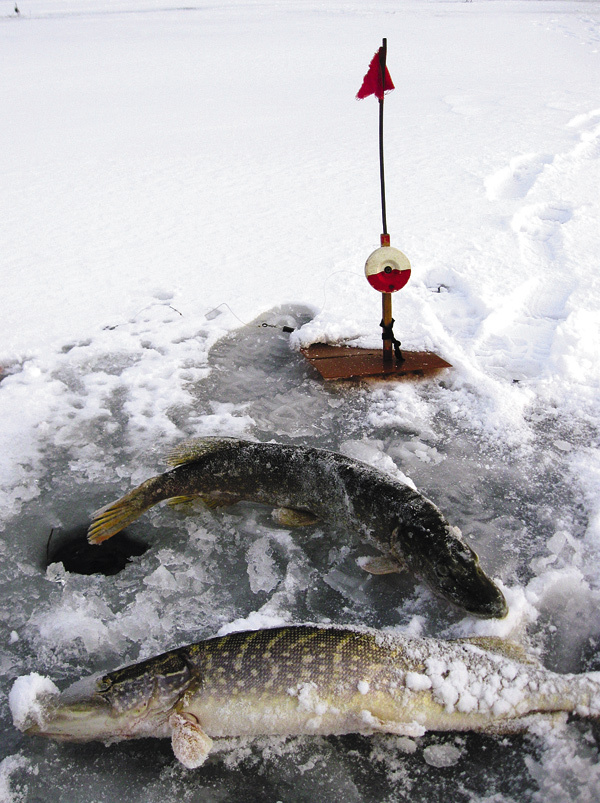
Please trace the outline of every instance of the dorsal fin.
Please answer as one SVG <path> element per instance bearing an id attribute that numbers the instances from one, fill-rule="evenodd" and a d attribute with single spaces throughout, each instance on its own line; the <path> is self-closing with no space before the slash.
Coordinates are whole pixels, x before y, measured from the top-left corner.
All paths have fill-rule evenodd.
<path id="1" fill-rule="evenodd" d="M 210 436 L 208 437 L 190 439 L 183 442 L 171 450 L 168 454 L 166 460 L 167 464 L 174 467 L 193 462 L 210 453 L 214 453 L 245 441 L 232 437 Z"/>
<path id="2" fill-rule="evenodd" d="M 472 637 L 457 640 L 463 643 L 471 644 L 484 650 L 495 653 L 524 664 L 535 665 L 541 664 L 536 657 L 527 652 L 523 646 L 516 642 L 499 637 L 493 636 L 482 636 L 480 637 Z"/>

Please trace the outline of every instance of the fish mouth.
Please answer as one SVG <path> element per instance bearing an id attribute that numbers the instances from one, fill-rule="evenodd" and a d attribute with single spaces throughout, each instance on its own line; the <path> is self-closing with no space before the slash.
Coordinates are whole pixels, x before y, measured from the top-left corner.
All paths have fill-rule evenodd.
<path id="1" fill-rule="evenodd" d="M 509 608 L 503 593 L 493 581 L 483 574 L 480 578 L 481 584 L 477 592 L 470 594 L 468 599 L 457 597 L 455 603 L 472 615 L 481 618 L 491 618 L 504 619 L 508 614 Z"/>
<path id="2" fill-rule="evenodd" d="M 502 593 L 498 592 L 499 598 L 485 605 L 479 605 L 471 611 L 467 609 L 469 613 L 480 618 L 489 618 L 504 619 L 508 615 L 509 609 L 508 605 Z"/>
<path id="3" fill-rule="evenodd" d="M 99 696 L 95 696 L 89 700 L 63 703 L 58 701 L 44 712 L 43 716 L 29 723 L 24 732 L 29 735 L 38 735 L 61 741 L 81 742 L 96 739 L 103 739 L 115 734 L 116 730 L 112 706 Z"/>

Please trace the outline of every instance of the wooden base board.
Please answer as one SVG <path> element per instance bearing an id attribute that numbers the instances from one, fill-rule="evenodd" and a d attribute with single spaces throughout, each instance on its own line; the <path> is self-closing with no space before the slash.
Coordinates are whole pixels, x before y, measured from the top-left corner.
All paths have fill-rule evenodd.
<path id="1" fill-rule="evenodd" d="M 336 380 L 360 378 L 377 378 L 390 379 L 402 377 L 415 378 L 430 376 L 451 365 L 434 353 L 402 350 L 404 361 L 400 362 L 394 357 L 392 363 L 384 363 L 382 349 L 367 349 L 341 345 L 331 345 L 317 343 L 300 350 L 307 360 L 316 368 L 325 380 Z"/>

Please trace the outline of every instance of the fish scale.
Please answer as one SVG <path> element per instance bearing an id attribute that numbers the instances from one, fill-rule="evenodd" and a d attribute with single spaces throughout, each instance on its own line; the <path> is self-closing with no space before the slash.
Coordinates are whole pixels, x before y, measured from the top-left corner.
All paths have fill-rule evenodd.
<path id="1" fill-rule="evenodd" d="M 274 631 L 255 631 L 251 634 L 232 634 L 225 639 L 215 639 L 182 650 L 206 689 L 221 687 L 229 694 L 235 678 L 243 677 L 245 691 L 276 687 L 285 691 L 293 684 L 308 682 L 343 685 L 347 681 L 349 665 L 357 673 L 369 677 L 373 675 L 374 667 L 382 661 L 383 655 L 374 644 L 357 633 L 318 628 L 308 629 L 300 636 L 292 629 L 283 629 Z M 385 655 L 385 662 L 389 663 L 391 656 Z"/>

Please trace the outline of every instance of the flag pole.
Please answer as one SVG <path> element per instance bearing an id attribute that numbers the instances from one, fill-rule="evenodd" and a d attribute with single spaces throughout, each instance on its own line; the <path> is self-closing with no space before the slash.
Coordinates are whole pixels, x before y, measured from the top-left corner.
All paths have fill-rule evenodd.
<path id="1" fill-rule="evenodd" d="M 384 163 L 383 130 L 386 65 L 387 49 L 387 39 L 383 38 L 381 47 L 379 51 L 379 62 L 382 88 L 379 100 L 379 149 L 382 225 L 381 246 L 387 246 L 391 245 L 387 227 Z M 393 360 L 393 343 L 391 334 L 393 325 L 392 308 L 392 294 L 383 292 L 382 297 L 382 320 L 381 324 L 383 331 L 382 337 L 383 341 L 383 364 L 390 364 Z"/>
<path id="2" fill-rule="evenodd" d="M 379 100 L 379 150 L 380 172 L 381 200 L 382 215 L 383 235 L 388 235 L 387 226 L 385 191 L 384 160 L 383 135 L 383 120 L 385 87 L 385 78 L 387 47 L 387 39 L 384 37 L 382 46 L 379 52 L 379 61 L 381 78 L 382 94 Z"/>

